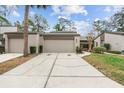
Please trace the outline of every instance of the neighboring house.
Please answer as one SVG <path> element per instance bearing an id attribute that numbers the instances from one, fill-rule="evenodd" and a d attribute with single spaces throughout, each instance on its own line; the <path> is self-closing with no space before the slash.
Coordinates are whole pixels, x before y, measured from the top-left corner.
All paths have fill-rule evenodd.
<path id="1" fill-rule="evenodd" d="M 6 32 L 17 32 L 17 27 L 13 26 L 3 26 L 5 27 L 0 27 L 0 34 L 4 34 Z"/>
<path id="2" fill-rule="evenodd" d="M 82 49 L 87 51 L 89 46 L 88 43 L 88 41 L 86 37 L 85 36 L 81 36 L 80 39 L 80 45 Z"/>
<path id="3" fill-rule="evenodd" d="M 80 39 L 80 47 L 81 47 L 83 51 L 88 51 L 89 47 L 89 45 L 88 40 L 86 36 L 81 36 Z M 92 48 L 93 46 L 93 41 L 92 43 Z"/>
<path id="4" fill-rule="evenodd" d="M 43 47 L 43 52 L 66 52 L 64 53 L 69 52 L 76 52 L 76 48 L 77 46 L 80 47 L 80 34 L 79 34 L 76 32 L 69 32 L 65 31 L 67 32 L 55 32 L 43 33 L 31 32 L 27 33 L 29 34 L 28 41 L 28 51 L 30 54 L 30 48 L 31 46 L 35 46 L 36 47 L 36 51 L 38 54 L 38 47 L 42 45 Z M 22 53 L 23 51 L 24 45 L 23 32 L 8 32 L 6 33 L 5 34 L 5 51 L 7 52 L 11 52 Z"/>
<path id="5" fill-rule="evenodd" d="M 97 46 L 102 46 L 106 43 L 109 43 L 111 47 L 111 50 L 120 51 L 124 50 L 124 32 L 106 32 L 104 33 L 103 33 L 97 36 L 94 40 L 94 44 L 95 48 Z"/>

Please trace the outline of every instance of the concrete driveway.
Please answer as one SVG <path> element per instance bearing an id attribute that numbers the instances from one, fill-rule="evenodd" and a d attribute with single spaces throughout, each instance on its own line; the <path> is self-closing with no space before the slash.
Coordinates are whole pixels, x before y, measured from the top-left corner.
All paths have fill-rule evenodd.
<path id="1" fill-rule="evenodd" d="M 73 53 L 43 53 L 25 63 L 10 71 L 0 76 L 0 87 L 21 87 L 25 88 L 27 87 L 32 88 L 30 87 L 47 88 L 55 88 L 57 87 L 62 88 L 62 87 L 66 88 L 70 87 L 69 88 L 75 87 L 73 88 L 90 87 L 123 87 L 123 86 L 108 78 L 101 73 L 81 58 L 81 55 L 77 55 Z"/>
<path id="2" fill-rule="evenodd" d="M 18 53 L 8 53 L 6 54 L 1 54 L 0 57 L 0 63 L 1 63 L 5 61 L 10 60 L 14 58 L 22 56 L 24 54 Z"/>

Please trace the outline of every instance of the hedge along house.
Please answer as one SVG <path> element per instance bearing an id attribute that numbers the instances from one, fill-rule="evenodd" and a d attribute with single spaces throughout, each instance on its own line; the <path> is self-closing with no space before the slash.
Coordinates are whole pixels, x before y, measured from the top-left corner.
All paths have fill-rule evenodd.
<path id="1" fill-rule="evenodd" d="M 97 36 L 94 40 L 94 44 L 95 48 L 97 46 L 103 46 L 105 43 L 110 44 L 111 50 L 117 51 L 121 51 L 124 50 L 124 32 L 106 32 L 104 33 L 103 33 Z"/>
<path id="2" fill-rule="evenodd" d="M 43 52 L 47 53 L 48 52 L 58 53 L 59 52 L 76 52 L 76 48 L 77 46 L 80 47 L 80 34 L 79 34 L 76 32 L 69 32 L 65 31 L 67 32 L 55 32 L 43 33 L 31 32 L 27 33 L 29 34 L 28 39 L 28 51 L 30 54 L 30 47 L 36 47 L 36 53 L 40 52 L 39 51 L 39 46 L 43 46 L 42 47 Z M 5 33 L 5 51 L 8 53 L 23 53 L 24 44 L 23 33 L 24 32 L 9 32 Z"/>

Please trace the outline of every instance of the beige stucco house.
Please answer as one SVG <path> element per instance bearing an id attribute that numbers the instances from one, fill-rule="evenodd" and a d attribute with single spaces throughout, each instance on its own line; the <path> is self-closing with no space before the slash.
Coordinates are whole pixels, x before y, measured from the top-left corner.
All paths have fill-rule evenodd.
<path id="1" fill-rule="evenodd" d="M 17 27 L 13 26 L 4 26 L 0 27 L 0 46 L 4 46 L 4 43 L 2 41 L 4 37 L 4 33 L 7 32 L 17 32 Z"/>
<path id="2" fill-rule="evenodd" d="M 43 46 L 43 52 L 66 52 L 64 53 L 69 52 L 76 52 L 76 48 L 77 46 L 80 47 L 80 34 L 79 34 L 76 32 L 54 32 L 44 33 L 32 32 L 27 33 L 29 34 L 28 41 L 28 51 L 30 54 L 30 48 L 31 46 L 35 46 L 37 49 L 37 54 L 38 52 L 38 48 L 39 46 Z M 6 32 L 5 35 L 5 51 L 8 53 L 22 53 L 23 51 L 24 45 L 23 32 Z"/>
<path id="3" fill-rule="evenodd" d="M 96 47 L 97 46 L 101 46 L 105 44 L 105 43 L 109 43 L 111 47 L 111 50 L 120 51 L 124 50 L 124 32 L 107 32 L 103 33 L 97 36 L 94 40 L 94 46 Z"/>

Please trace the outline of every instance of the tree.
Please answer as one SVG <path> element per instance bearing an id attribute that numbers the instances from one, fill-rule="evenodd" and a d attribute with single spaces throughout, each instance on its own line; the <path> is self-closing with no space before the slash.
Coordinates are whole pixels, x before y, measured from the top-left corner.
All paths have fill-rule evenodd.
<path id="1" fill-rule="evenodd" d="M 113 28 L 114 31 L 123 32 L 124 32 L 124 8 L 122 8 L 121 11 L 119 11 L 116 13 L 111 17 L 111 21 Z"/>
<path id="2" fill-rule="evenodd" d="M 27 56 L 28 54 L 28 19 L 29 9 L 29 5 L 26 5 L 25 7 L 24 20 L 24 56 Z"/>
<path id="3" fill-rule="evenodd" d="M 0 26 L 7 26 L 12 24 L 10 23 L 9 20 L 2 16 L 0 16 Z"/>
<path id="4" fill-rule="evenodd" d="M 12 13 L 10 12 L 16 11 L 17 7 L 18 6 L 12 5 L 1 5 L 0 8 L 0 22 L 2 26 L 5 25 L 10 25 L 12 24 L 8 21 L 7 16 L 8 16 Z"/>
<path id="5" fill-rule="evenodd" d="M 49 27 L 47 20 L 41 15 L 34 14 L 30 19 L 29 17 L 29 27 L 30 25 L 32 27 L 32 31 L 40 32 L 41 31 L 47 30 Z"/>
<path id="6" fill-rule="evenodd" d="M 30 6 L 29 5 L 25 5 L 24 19 L 24 56 L 27 56 L 28 54 L 28 20 L 29 10 Z M 37 5 L 36 7 L 39 8 L 41 8 L 46 9 L 47 5 Z M 36 6 L 31 5 L 32 9 L 33 8 Z"/>
<path id="7" fill-rule="evenodd" d="M 93 24 L 93 28 L 95 32 L 96 31 L 98 34 L 98 35 L 104 32 L 110 32 L 111 30 L 111 23 L 109 21 L 105 20 L 95 20 Z"/>
<path id="8" fill-rule="evenodd" d="M 16 5 L 1 5 L 0 8 L 0 15 L 6 17 L 10 15 L 13 11 L 16 11 L 17 7 Z"/>
<path id="9" fill-rule="evenodd" d="M 95 20 L 93 24 L 93 28 L 95 32 L 96 31 L 99 35 L 102 31 L 102 21 L 100 20 Z"/>
<path id="10" fill-rule="evenodd" d="M 72 27 L 74 24 L 75 23 L 70 20 L 66 18 L 62 17 L 60 17 L 59 20 L 59 24 L 61 25 L 62 29 L 62 31 L 69 30 L 71 31 Z"/>
<path id="11" fill-rule="evenodd" d="M 93 33 L 88 33 L 87 38 L 89 46 L 88 52 L 89 50 L 89 53 L 92 49 L 92 47 L 94 35 Z"/>
<path id="12" fill-rule="evenodd" d="M 59 23 L 55 25 L 54 28 L 55 29 L 57 30 L 55 31 L 62 31 L 61 26 Z"/>

